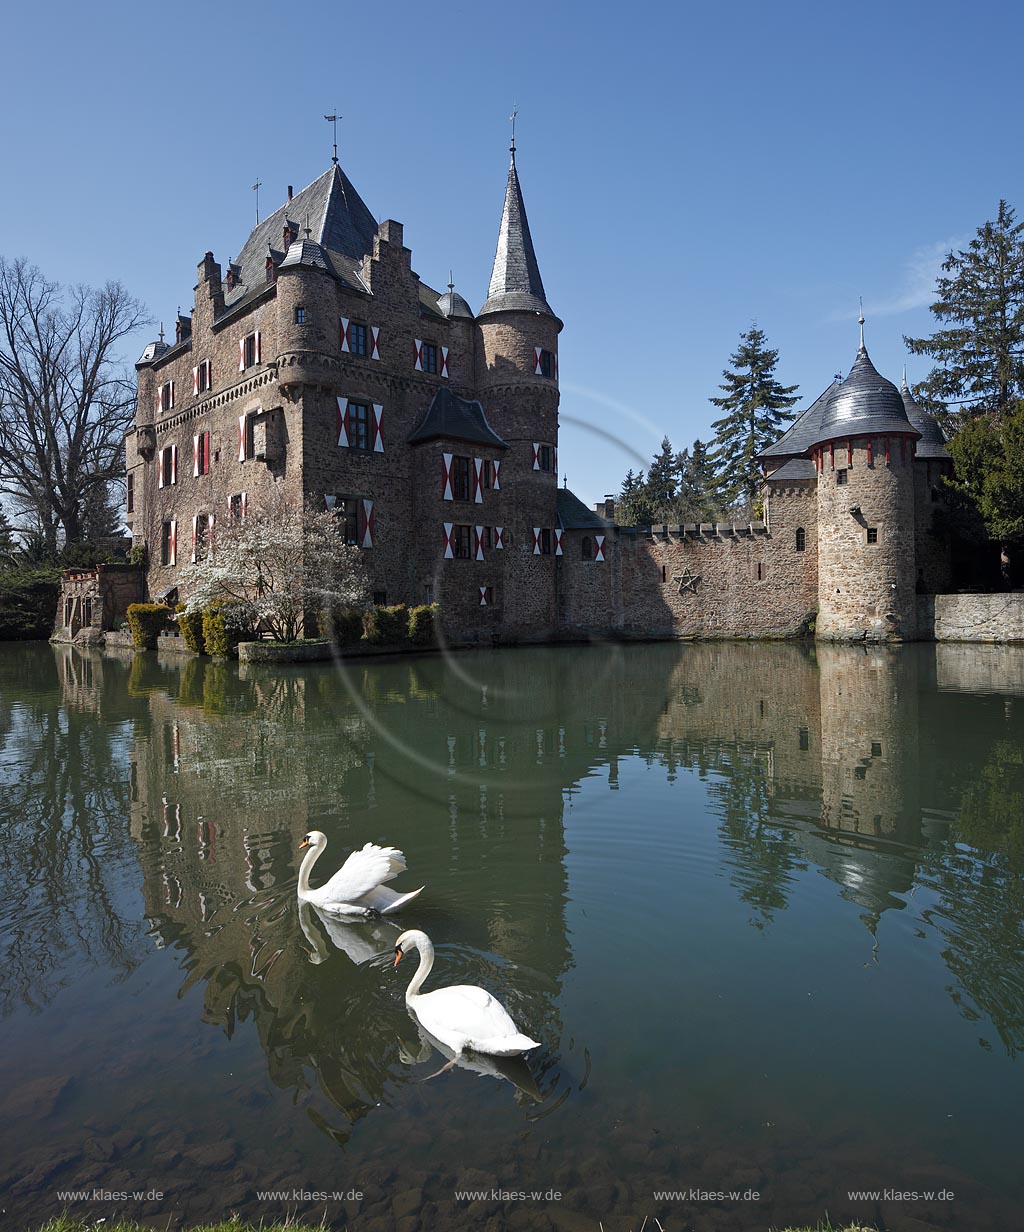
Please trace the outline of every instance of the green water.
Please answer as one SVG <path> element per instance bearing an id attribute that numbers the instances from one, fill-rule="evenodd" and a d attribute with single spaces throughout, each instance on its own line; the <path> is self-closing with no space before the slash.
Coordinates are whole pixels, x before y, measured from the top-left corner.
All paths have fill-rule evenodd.
<path id="1" fill-rule="evenodd" d="M 1024 1022 L 1024 648 L 918 647 L 894 650 L 663 644 L 508 651 L 274 670 L 37 646 L 0 646 L 0 1023 L 0 1209 L 15 1229 L 65 1208 L 88 1217 L 135 1216 L 162 1228 L 234 1210 L 253 1218 L 295 1212 L 366 1232 L 443 1228 L 626 1229 L 658 1216 L 665 1230 L 766 1227 L 831 1215 L 904 1228 L 1017 1229 Z M 401 846 L 410 866 L 395 888 L 427 887 L 399 923 L 425 929 L 438 947 L 433 983 L 484 984 L 542 1046 L 502 1074 L 450 1068 L 409 1019 L 402 996 L 414 959 L 393 971 L 394 923 L 335 924 L 295 905 L 299 839 L 312 827 L 329 835 L 319 874 L 369 839 Z M 849 1190 L 953 1191 L 952 1199 L 848 1199 Z M 362 1198 L 315 1200 L 305 1194 L 354 1191 Z M 690 1190 L 738 1193 L 715 1201 Z"/>

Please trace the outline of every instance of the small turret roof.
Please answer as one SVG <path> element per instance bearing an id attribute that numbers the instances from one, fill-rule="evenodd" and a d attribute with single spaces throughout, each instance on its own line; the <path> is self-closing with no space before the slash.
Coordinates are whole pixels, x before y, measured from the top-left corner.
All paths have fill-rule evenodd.
<path id="1" fill-rule="evenodd" d="M 914 398 L 906 379 L 906 372 L 904 371 L 901 392 L 902 399 L 909 421 L 921 435 L 916 447 L 916 453 L 918 457 L 947 459 L 951 457 L 941 428 L 933 414 L 918 404 Z"/>
<path id="2" fill-rule="evenodd" d="M 597 512 L 587 507 L 576 495 L 566 488 L 557 488 L 557 512 L 560 525 L 564 529 L 585 529 L 606 530 L 614 524 L 599 516 Z"/>
<path id="3" fill-rule="evenodd" d="M 414 444 L 436 439 L 449 439 L 489 445 L 504 449 L 509 447 L 493 430 L 488 423 L 481 403 L 460 398 L 447 387 L 442 387 L 437 392 L 423 418 L 407 439 Z"/>
<path id="4" fill-rule="evenodd" d="M 759 457 L 766 459 L 793 457 L 801 455 L 816 442 L 816 434 L 820 426 L 823 412 L 829 398 L 839 385 L 838 377 L 805 410 L 801 412 L 787 430 L 776 442 L 765 449 Z"/>
<path id="5" fill-rule="evenodd" d="M 308 237 L 294 242 L 290 245 L 287 253 L 281 262 L 279 268 L 284 269 L 300 266 L 320 269 L 329 273 L 334 272 L 329 256 L 321 244 Z"/>
<path id="6" fill-rule="evenodd" d="M 473 319 L 474 315 L 468 303 L 463 296 L 453 289 L 438 297 L 437 308 L 446 318 Z"/>
<path id="7" fill-rule="evenodd" d="M 497 246 L 486 300 L 478 315 L 501 311 L 531 311 L 554 316 L 547 302 L 531 235 L 518 176 L 513 145 Z"/>

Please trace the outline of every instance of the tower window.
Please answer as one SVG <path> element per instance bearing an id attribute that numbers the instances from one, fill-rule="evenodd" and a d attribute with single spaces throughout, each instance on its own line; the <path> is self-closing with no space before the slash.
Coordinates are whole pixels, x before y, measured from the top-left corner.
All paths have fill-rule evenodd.
<path id="1" fill-rule="evenodd" d="M 806 727 L 801 727 L 798 729 L 799 747 L 800 751 L 809 751 L 809 729 Z"/>
<path id="2" fill-rule="evenodd" d="M 877 528 L 870 527 L 866 529 L 867 544 L 877 544 L 878 540 L 878 532 Z"/>
<path id="3" fill-rule="evenodd" d="M 466 501 L 470 499 L 470 467 L 471 459 L 467 456 L 454 456 L 452 464 L 452 486 L 454 499 Z"/>
<path id="4" fill-rule="evenodd" d="M 458 559 L 472 559 L 471 527 L 467 525 L 455 525 L 452 532 L 452 545 L 454 557 Z"/>
<path id="5" fill-rule="evenodd" d="M 359 502 L 358 498 L 353 497 L 337 496 L 333 502 L 332 510 L 345 543 L 350 546 L 359 546 L 359 525 Z"/>
<path id="6" fill-rule="evenodd" d="M 592 539 L 588 536 L 583 536 L 581 543 L 581 555 L 582 559 L 588 560 L 592 559 Z M 662 580 L 664 581 L 664 565 L 663 568 L 663 576 Z"/>
<path id="7" fill-rule="evenodd" d="M 349 447 L 361 450 L 368 450 L 370 446 L 369 421 L 369 407 L 365 404 L 350 402 L 348 406 L 348 427 Z"/>
<path id="8" fill-rule="evenodd" d="M 436 374 L 438 370 L 438 349 L 436 344 L 429 342 L 422 342 L 422 370 L 426 373 Z"/>
<path id="9" fill-rule="evenodd" d="M 795 534 L 795 547 L 796 551 L 801 552 L 805 551 L 806 545 L 806 533 L 804 527 L 797 527 Z"/>
<path id="10" fill-rule="evenodd" d="M 254 333 L 245 336 L 243 343 L 243 364 L 244 368 L 248 368 L 258 364 L 257 356 L 258 352 L 257 343 L 257 335 Z"/>
<path id="11" fill-rule="evenodd" d="M 539 449 L 539 464 L 542 471 L 550 472 L 553 468 L 553 451 L 551 445 L 541 445 Z"/>
<path id="12" fill-rule="evenodd" d="M 551 531 L 547 528 L 542 528 L 540 539 L 541 553 L 544 555 L 550 555 L 552 550 L 551 545 Z"/>
<path id="13" fill-rule="evenodd" d="M 542 350 L 540 354 L 540 374 L 547 379 L 555 379 L 555 357 L 553 353 L 547 350 Z"/>
<path id="14" fill-rule="evenodd" d="M 130 514 L 134 512 L 134 472 L 129 472 L 126 477 L 127 489 L 126 498 L 127 496 L 126 508 L 126 512 Z M 68 620 L 64 623 L 70 623 Z"/>
<path id="15" fill-rule="evenodd" d="M 295 315 L 294 319 L 296 324 L 306 324 L 306 309 L 302 306 L 296 306 L 294 311 Z"/>
<path id="16" fill-rule="evenodd" d="M 762 562 L 758 562 L 756 568 L 756 578 L 760 583 L 764 578 L 764 566 Z"/>
<path id="17" fill-rule="evenodd" d="M 350 322 L 348 329 L 348 340 L 350 353 L 359 356 L 367 356 L 367 325 L 356 322 Z"/>
<path id="18" fill-rule="evenodd" d="M 840 469 L 836 471 L 836 480 L 837 486 L 842 486 L 847 484 L 848 480 L 848 473 L 846 469 Z"/>
<path id="19" fill-rule="evenodd" d="M 873 741 L 871 744 L 871 757 L 882 757 L 882 746 L 880 741 Z"/>

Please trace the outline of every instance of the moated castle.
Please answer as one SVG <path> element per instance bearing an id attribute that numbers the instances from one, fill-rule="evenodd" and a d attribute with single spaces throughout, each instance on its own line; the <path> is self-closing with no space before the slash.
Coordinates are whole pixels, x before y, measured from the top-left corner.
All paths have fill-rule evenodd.
<path id="1" fill-rule="evenodd" d="M 399 222 L 377 223 L 337 162 L 255 227 L 225 275 L 211 252 L 199 263 L 193 313 L 178 316 L 174 343 L 153 342 L 138 361 L 137 423 L 127 442 L 127 521 L 135 544 L 148 548 L 145 595 L 170 601 L 188 596 L 191 571 L 213 541 L 219 519 L 243 517 L 279 483 L 296 497 L 335 510 L 344 535 L 363 551 L 376 602 L 440 602 L 449 638 L 486 644 L 599 636 L 658 637 L 793 636 L 816 618 L 817 637 L 893 641 L 917 636 L 917 595 L 949 586 L 949 548 L 932 528 L 940 475 L 952 465 L 936 421 L 874 369 L 862 341 L 849 377 L 826 390 L 766 453 L 763 523 L 617 528 L 612 501 L 590 509 L 558 482 L 559 320 L 548 302 L 529 228 L 513 147 L 488 297 L 476 313 L 452 285 L 442 295 L 415 274 Z M 66 577 L 57 618 L 57 637 L 92 637 L 117 625 L 127 603 L 143 597 L 139 573 L 104 567 Z"/>

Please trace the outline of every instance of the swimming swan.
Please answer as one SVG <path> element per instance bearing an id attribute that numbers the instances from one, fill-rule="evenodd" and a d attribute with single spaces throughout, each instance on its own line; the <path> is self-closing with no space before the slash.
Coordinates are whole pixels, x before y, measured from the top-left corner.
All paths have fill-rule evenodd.
<path id="1" fill-rule="evenodd" d="M 370 918 L 394 913 L 421 893 L 423 887 L 408 893 L 400 894 L 382 884 L 406 870 L 406 861 L 403 852 L 393 847 L 384 848 L 369 842 L 360 850 L 352 852 L 343 865 L 326 884 L 317 889 L 309 889 L 309 876 L 314 864 L 326 848 L 328 838 L 320 831 L 310 831 L 302 840 L 300 848 L 309 848 L 300 866 L 297 892 L 300 899 L 324 911 Z"/>
<path id="2" fill-rule="evenodd" d="M 520 1032 L 503 1005 L 484 989 L 476 986 L 452 986 L 421 994 L 419 990 L 433 966 L 434 950 L 430 939 L 420 929 L 402 932 L 396 941 L 394 967 L 398 965 L 406 949 L 417 948 L 420 953 L 419 966 L 405 994 L 407 1005 L 423 1028 L 458 1056 L 467 1050 L 498 1056 L 515 1056 L 540 1045 Z"/>

